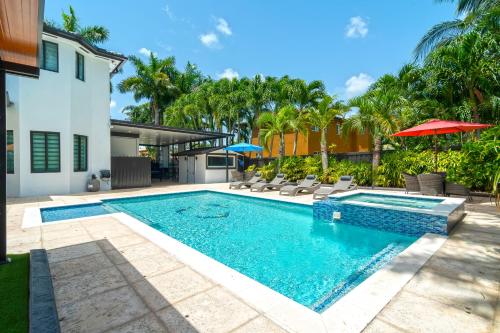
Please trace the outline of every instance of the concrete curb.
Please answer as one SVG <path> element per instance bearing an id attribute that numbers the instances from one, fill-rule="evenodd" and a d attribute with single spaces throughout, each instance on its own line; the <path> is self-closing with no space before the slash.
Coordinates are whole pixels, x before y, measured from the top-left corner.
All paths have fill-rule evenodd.
<path id="1" fill-rule="evenodd" d="M 29 303 L 29 333 L 60 333 L 60 329 L 51 276 L 46 251 L 42 249 L 35 249 L 30 251 L 30 279 L 29 286 L 30 290 Z"/>

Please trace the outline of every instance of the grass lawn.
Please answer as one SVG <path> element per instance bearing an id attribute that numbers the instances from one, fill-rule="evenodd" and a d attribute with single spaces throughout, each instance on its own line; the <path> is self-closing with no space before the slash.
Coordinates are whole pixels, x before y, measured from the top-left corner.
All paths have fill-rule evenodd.
<path id="1" fill-rule="evenodd" d="M 0 331 L 7 333 L 28 332 L 28 313 L 29 291 L 29 254 L 22 254 L 20 255 L 8 255 L 11 259 L 11 263 L 2 265 L 0 267 Z"/>

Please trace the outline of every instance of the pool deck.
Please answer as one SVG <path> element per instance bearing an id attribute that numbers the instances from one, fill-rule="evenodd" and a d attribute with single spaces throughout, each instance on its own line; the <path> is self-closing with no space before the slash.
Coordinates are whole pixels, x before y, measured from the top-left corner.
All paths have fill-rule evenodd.
<path id="1" fill-rule="evenodd" d="M 213 280 L 199 273 L 112 217 L 103 217 L 25 229 L 21 227 L 25 208 L 92 202 L 99 199 L 204 189 L 225 190 L 228 184 L 174 185 L 76 195 L 9 199 L 8 204 L 8 253 L 22 253 L 34 248 L 47 249 L 62 332 L 290 332 L 286 323 L 275 323 L 270 316 L 250 305 Z M 466 204 L 467 216 L 454 230 L 444 244 L 365 328 L 366 332 L 500 332 L 500 212 L 485 198 L 474 198 L 474 203 Z M 301 195 L 297 197 L 281 197 L 275 192 L 251 194 L 247 189 L 236 193 L 301 203 L 312 203 L 312 195 Z"/>

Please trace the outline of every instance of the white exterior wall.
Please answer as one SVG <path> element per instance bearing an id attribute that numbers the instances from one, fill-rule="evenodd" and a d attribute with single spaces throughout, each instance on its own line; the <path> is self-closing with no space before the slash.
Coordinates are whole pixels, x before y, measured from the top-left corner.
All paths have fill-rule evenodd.
<path id="1" fill-rule="evenodd" d="M 218 169 L 206 169 L 206 160 L 207 154 L 202 154 L 200 155 L 196 155 L 197 159 L 196 158 L 195 183 L 217 183 L 226 182 L 226 168 Z M 194 157 L 195 156 L 191 156 L 186 159 L 185 160 L 185 156 L 179 156 L 179 183 L 187 183 L 188 178 L 187 175 L 188 170 L 187 165 L 190 161 L 189 168 L 189 172 L 192 172 L 191 166 L 192 166 L 191 162 Z M 226 152 L 222 150 L 218 150 L 211 153 L 221 154 Z M 235 169 L 230 168 L 228 172 L 229 174 L 229 180 L 231 177 L 231 171 Z M 228 155 L 234 155 L 233 153 Z"/>
<path id="2" fill-rule="evenodd" d="M 109 104 L 110 100 L 109 81 L 109 60 L 97 57 L 81 48 L 80 44 L 61 38 L 54 38 L 44 34 L 43 39 L 57 43 L 59 51 L 59 72 L 53 72 L 41 69 L 39 79 L 33 79 L 8 75 L 7 90 L 15 106 L 7 108 L 7 129 L 14 130 L 15 164 L 15 175 L 8 175 L 7 190 L 9 196 L 26 196 L 56 194 L 65 194 L 85 191 L 87 179 L 93 174 L 99 175 L 99 169 L 110 169 L 110 129 Z M 47 131 L 60 133 L 60 143 L 61 171 L 56 173 L 31 173 L 30 131 Z M 88 172 L 73 172 L 73 134 L 88 136 Z M 76 80 L 75 73 L 76 51 L 85 56 L 85 81 Z M 101 189 L 105 190 L 109 188 L 109 184 L 101 183 Z"/>
<path id="3" fill-rule="evenodd" d="M 134 157 L 139 156 L 139 144 L 138 139 L 134 138 L 125 137 L 111 136 L 111 156 L 116 157 Z"/>

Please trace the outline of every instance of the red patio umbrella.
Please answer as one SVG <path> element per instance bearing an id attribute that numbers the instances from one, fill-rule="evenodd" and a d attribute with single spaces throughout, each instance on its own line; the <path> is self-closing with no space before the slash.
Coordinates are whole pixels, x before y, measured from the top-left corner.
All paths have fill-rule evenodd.
<path id="1" fill-rule="evenodd" d="M 436 135 L 441 134 L 447 134 L 461 132 L 468 132 L 493 126 L 488 124 L 473 123 L 457 121 L 449 121 L 436 119 L 432 119 L 422 124 L 402 131 L 392 135 L 401 137 L 410 136 L 412 137 L 417 136 L 425 136 L 432 135 L 434 136 L 435 150 L 435 171 L 437 171 L 437 144 Z"/>

